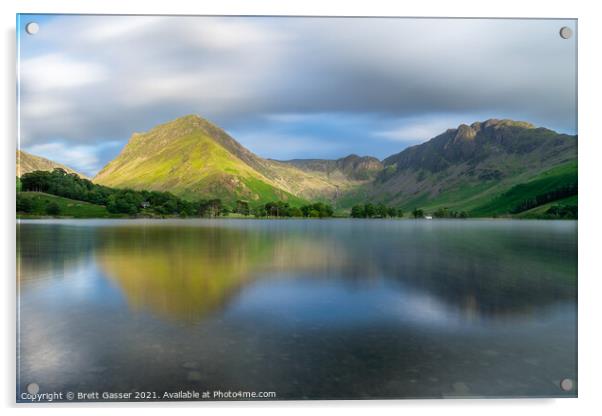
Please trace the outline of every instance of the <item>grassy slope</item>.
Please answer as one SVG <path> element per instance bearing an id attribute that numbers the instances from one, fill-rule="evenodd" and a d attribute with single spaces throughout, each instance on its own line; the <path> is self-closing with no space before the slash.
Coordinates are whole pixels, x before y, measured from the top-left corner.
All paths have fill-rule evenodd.
<path id="1" fill-rule="evenodd" d="M 520 213 L 514 216 L 517 218 L 528 219 L 535 219 L 544 217 L 547 210 L 553 206 L 557 205 L 574 206 L 578 206 L 578 195 L 573 196 L 569 197 L 558 200 L 542 205 Z"/>
<path id="2" fill-rule="evenodd" d="M 397 205 L 406 210 L 410 210 L 414 208 L 421 208 L 430 213 L 440 208 L 447 208 L 459 211 L 467 211 L 472 216 L 491 216 L 508 214 L 509 210 L 522 201 L 560 186 L 577 180 L 577 162 L 573 161 L 551 169 L 533 177 L 522 175 L 517 176 L 503 182 L 488 181 L 480 184 L 460 184 L 449 190 L 433 198 L 426 194 L 422 194 L 415 198 L 407 200 Z M 343 205 L 347 206 L 351 203 L 360 203 L 365 201 L 365 196 L 359 190 L 354 194 L 347 195 Z"/>
<path id="3" fill-rule="evenodd" d="M 45 209 L 48 204 L 52 202 L 57 203 L 60 208 L 60 217 L 87 218 L 102 218 L 117 217 L 109 213 L 104 206 L 76 200 L 61 197 L 49 194 L 37 192 L 20 192 L 20 195 L 31 199 L 33 203 L 34 209 L 33 213 L 29 214 L 18 214 L 18 218 L 29 218 L 43 216 L 48 216 Z"/>
<path id="4" fill-rule="evenodd" d="M 128 145 L 126 151 L 104 168 L 95 179 L 96 183 L 112 187 L 169 191 L 177 195 L 190 200 L 218 197 L 229 203 L 239 199 L 245 199 L 255 203 L 276 200 L 284 200 L 296 205 L 301 204 L 304 200 L 278 188 L 262 175 L 239 159 L 210 137 L 199 131 L 195 131 L 190 134 L 180 137 L 170 142 L 168 146 L 162 146 L 154 149 L 144 140 L 132 139 Z"/>
<path id="5" fill-rule="evenodd" d="M 577 182 L 577 162 L 573 161 L 553 168 L 539 175 L 527 182 L 516 185 L 492 200 L 471 210 L 471 215 L 481 216 L 505 215 L 513 208 L 520 203 L 525 200 L 534 198 L 536 195 L 551 191 L 559 187 L 569 184 Z"/>
<path id="6" fill-rule="evenodd" d="M 451 130 L 420 145 L 408 148 L 398 154 L 385 159 L 385 170 L 373 184 L 367 184 L 344 195 L 337 203 L 338 209 L 349 209 L 353 204 L 366 202 L 383 203 L 407 210 L 421 208 L 429 212 L 446 207 L 454 210 L 471 212 L 481 209 L 480 215 L 494 215 L 498 207 L 482 207 L 495 200 L 516 185 L 529 182 L 546 171 L 576 159 L 576 138 L 559 134 L 543 128 L 533 128 L 528 123 L 489 120 L 479 124 L 481 134 L 475 140 L 459 138 L 460 128 Z M 546 192 L 544 188 L 526 190 L 525 194 Z M 573 162 L 573 169 L 576 175 L 576 162 Z M 534 188 L 544 185 L 538 182 Z M 464 126 L 465 130 L 473 127 Z"/>

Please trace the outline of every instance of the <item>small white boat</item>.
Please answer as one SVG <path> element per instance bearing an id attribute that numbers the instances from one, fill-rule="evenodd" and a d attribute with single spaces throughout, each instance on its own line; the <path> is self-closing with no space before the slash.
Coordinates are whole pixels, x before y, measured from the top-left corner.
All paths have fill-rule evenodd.
<path id="1" fill-rule="evenodd" d="M 431 216 L 425 216 L 424 218 L 427 220 L 431 220 L 434 218 Z"/>

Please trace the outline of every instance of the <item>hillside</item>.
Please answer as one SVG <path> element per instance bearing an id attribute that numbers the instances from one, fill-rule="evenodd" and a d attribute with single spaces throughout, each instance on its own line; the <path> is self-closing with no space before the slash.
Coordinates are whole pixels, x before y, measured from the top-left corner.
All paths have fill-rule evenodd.
<path id="1" fill-rule="evenodd" d="M 290 165 L 261 158 L 245 148 L 220 128 L 196 115 L 189 115 L 158 126 L 145 133 L 134 133 L 122 152 L 96 175 L 93 182 L 111 187 L 168 191 L 187 199 L 218 198 L 230 202 L 240 199 L 256 202 L 279 200 L 299 204 L 308 199 L 327 198 L 337 192 L 335 184 Z"/>
<path id="2" fill-rule="evenodd" d="M 40 192 L 19 192 L 17 196 L 17 211 L 18 217 L 23 218 L 46 216 L 56 216 L 78 218 L 107 218 L 117 216 L 109 213 L 105 206 L 99 205 Z M 48 208 L 52 203 L 57 207 L 55 212 L 49 212 Z M 21 208 L 27 203 L 27 213 L 21 211 Z"/>
<path id="3" fill-rule="evenodd" d="M 426 142 L 406 149 L 381 161 L 373 157 L 352 155 L 337 160 L 299 159 L 280 161 L 261 158 L 244 147 L 220 128 L 199 116 L 189 115 L 158 126 L 145 133 L 135 133 L 119 155 L 99 172 L 93 182 L 115 188 L 168 191 L 188 200 L 219 198 L 229 205 L 239 199 L 255 204 L 279 200 L 298 206 L 308 201 L 327 201 L 343 212 L 358 203 L 381 203 L 409 211 L 418 207 L 430 212 L 442 208 L 465 212 L 474 216 L 504 215 L 533 208 L 533 200 L 546 204 L 550 197 L 571 196 L 577 192 L 577 138 L 519 121 L 492 119 L 450 129 Z M 558 190 L 563 185 L 571 189 Z"/>
<path id="4" fill-rule="evenodd" d="M 576 196 L 577 192 L 577 165 L 576 161 L 572 161 L 553 168 L 542 173 L 529 181 L 515 185 L 495 198 L 482 205 L 478 206 L 471 211 L 473 215 L 481 216 L 502 215 L 509 213 L 513 214 L 517 214 L 533 210 L 534 207 L 549 205 L 550 203 L 544 200 L 537 202 L 537 198 L 543 199 L 548 193 L 557 193 L 550 196 L 550 200 L 557 200 L 570 199 Z M 526 204 L 530 202 L 533 206 Z"/>
<path id="5" fill-rule="evenodd" d="M 281 163 L 292 165 L 304 171 L 323 175 L 329 178 L 338 178 L 342 181 L 365 181 L 373 179 L 383 169 L 383 165 L 380 160 L 370 156 L 361 157 L 352 153 L 346 157 L 334 160 L 320 159 L 297 159 L 281 161 Z"/>
<path id="6" fill-rule="evenodd" d="M 21 150 L 16 150 L 16 176 L 19 177 L 26 173 L 37 171 L 51 171 L 58 167 L 69 173 L 74 173 L 85 179 L 85 176 L 68 167 L 61 164 L 39 156 L 36 156 Z"/>
<path id="7" fill-rule="evenodd" d="M 514 186 L 531 180 L 551 169 L 563 165 L 576 176 L 577 137 L 561 134 L 548 129 L 535 127 L 529 123 L 506 120 L 493 119 L 451 129 L 424 143 L 407 149 L 383 160 L 384 168 L 373 182 L 346 195 L 343 203 L 349 206 L 359 200 L 369 200 L 398 205 L 406 210 L 418 207 L 429 210 L 446 207 L 452 209 L 469 211 L 475 215 L 492 215 L 500 211 L 490 203 Z M 533 187 L 533 192 L 538 192 L 537 187 Z M 483 207 L 489 203 L 489 209 Z M 522 193 L 525 198 L 530 195 Z"/>

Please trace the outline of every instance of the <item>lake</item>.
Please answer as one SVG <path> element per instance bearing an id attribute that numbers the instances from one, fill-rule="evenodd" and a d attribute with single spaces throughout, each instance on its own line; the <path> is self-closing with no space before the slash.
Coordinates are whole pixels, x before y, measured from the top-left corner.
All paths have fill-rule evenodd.
<path id="1" fill-rule="evenodd" d="M 576 389 L 564 393 L 558 386 L 563 379 L 577 380 L 577 221 L 457 220 L 194 220 L 22 220 L 17 227 L 17 269 L 19 274 L 17 396 L 35 381 L 43 392 L 176 392 L 181 390 L 275 392 L 278 399 L 308 399 L 484 397 L 575 397 Z"/>

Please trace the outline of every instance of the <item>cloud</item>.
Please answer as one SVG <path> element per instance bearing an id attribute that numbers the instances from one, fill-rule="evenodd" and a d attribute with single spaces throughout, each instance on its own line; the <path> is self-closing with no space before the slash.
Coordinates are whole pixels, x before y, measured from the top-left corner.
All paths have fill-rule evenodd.
<path id="1" fill-rule="evenodd" d="M 469 124 L 475 121 L 479 121 L 484 120 L 489 117 L 478 115 L 474 115 L 459 117 L 451 117 L 447 115 L 430 115 L 427 117 L 417 117 L 392 121 L 392 127 L 388 129 L 373 132 L 372 136 L 376 138 L 383 138 L 394 142 L 414 144 L 426 141 L 444 132 L 449 128 L 453 128 L 463 123 Z"/>
<path id="2" fill-rule="evenodd" d="M 309 135 L 300 135 L 267 131 L 255 131 L 251 132 L 242 132 L 236 136 L 241 142 L 246 143 L 248 147 L 253 148 L 256 153 L 263 155 L 268 155 L 269 158 L 277 160 L 287 160 L 296 158 L 301 154 L 312 154 L 316 157 L 337 157 L 345 152 L 345 148 L 337 143 L 327 141 L 322 138 Z M 276 142 L 279 145 L 275 146 Z"/>
<path id="3" fill-rule="evenodd" d="M 329 18 L 91 16 L 70 15 L 42 19 L 40 33 L 27 37 L 19 27 L 21 63 L 21 142 L 25 147 L 60 141 L 72 146 L 88 146 L 103 140 L 125 142 L 134 131 L 145 131 L 160 123 L 185 114 L 196 113 L 241 136 L 235 138 L 251 143 L 264 128 L 266 137 L 281 137 L 279 145 L 250 149 L 270 158 L 277 153 L 312 158 L 325 146 L 342 153 L 363 152 L 384 156 L 384 152 L 399 151 L 408 142 L 424 140 L 458 124 L 445 124 L 448 120 L 477 121 L 470 118 L 483 114 L 520 119 L 573 134 L 576 128 L 576 39 L 564 40 L 557 35 L 559 26 L 576 26 L 572 20 Z M 313 146 L 299 146 L 299 139 L 310 140 Z M 288 143 L 290 151 L 280 148 Z M 320 129 L 319 120 L 327 125 Z M 447 118 L 435 119 L 443 113 Z"/>
<path id="4" fill-rule="evenodd" d="M 79 62 L 57 53 L 55 53 L 22 60 L 20 64 L 21 70 L 21 86 L 37 93 L 54 89 L 61 90 L 78 87 L 103 80 L 106 76 L 104 69 L 99 65 L 87 62 Z"/>
<path id="5" fill-rule="evenodd" d="M 101 160 L 101 154 L 108 150 L 115 154 L 114 149 L 120 147 L 122 143 L 111 141 L 100 143 L 96 145 L 78 145 L 74 146 L 61 142 L 53 142 L 35 145 L 31 146 L 26 149 L 29 153 L 36 155 L 43 155 L 47 158 L 54 161 L 65 165 L 92 178 L 105 162 Z"/>

